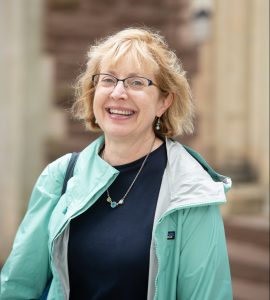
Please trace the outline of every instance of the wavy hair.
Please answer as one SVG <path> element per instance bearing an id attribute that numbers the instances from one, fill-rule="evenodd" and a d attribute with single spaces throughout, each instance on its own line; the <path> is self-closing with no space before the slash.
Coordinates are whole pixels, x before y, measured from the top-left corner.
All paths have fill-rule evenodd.
<path id="1" fill-rule="evenodd" d="M 75 88 L 75 101 L 72 107 L 73 116 L 77 119 L 84 120 L 87 129 L 94 131 L 101 131 L 100 127 L 96 124 L 93 109 L 93 101 L 95 93 L 95 89 L 92 80 L 92 75 L 100 72 L 101 65 L 106 62 L 111 66 L 115 65 L 124 57 L 130 58 L 139 65 L 154 70 L 156 80 L 162 92 L 166 94 L 171 93 L 173 99 L 171 105 L 160 118 L 161 124 L 160 129 L 157 133 L 153 123 L 153 128 L 156 133 L 164 136 L 171 137 L 183 134 L 191 134 L 193 131 L 193 121 L 194 111 L 190 88 L 180 61 L 175 54 L 169 47 L 163 36 L 147 28 L 127 28 L 103 39 L 96 41 L 90 48 L 88 52 L 88 59 L 85 71 L 78 78 Z"/>

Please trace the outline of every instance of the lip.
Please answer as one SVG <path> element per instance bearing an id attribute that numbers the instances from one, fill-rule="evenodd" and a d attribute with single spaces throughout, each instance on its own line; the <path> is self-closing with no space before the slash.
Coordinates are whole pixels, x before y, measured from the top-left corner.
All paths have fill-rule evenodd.
<path id="1" fill-rule="evenodd" d="M 133 116 L 136 112 L 135 110 L 130 108 L 117 106 L 110 106 L 105 108 L 106 112 L 108 113 L 110 117 L 117 118 L 129 118 Z"/>

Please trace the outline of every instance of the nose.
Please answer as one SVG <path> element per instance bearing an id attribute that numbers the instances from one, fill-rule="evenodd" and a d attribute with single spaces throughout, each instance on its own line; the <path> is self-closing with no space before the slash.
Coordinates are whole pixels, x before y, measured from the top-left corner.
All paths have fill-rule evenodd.
<path id="1" fill-rule="evenodd" d="M 111 97 L 115 99 L 116 100 L 121 99 L 125 99 L 127 98 L 127 94 L 126 89 L 124 85 L 124 82 L 122 81 L 118 81 L 116 85 L 113 89 L 111 93 Z"/>

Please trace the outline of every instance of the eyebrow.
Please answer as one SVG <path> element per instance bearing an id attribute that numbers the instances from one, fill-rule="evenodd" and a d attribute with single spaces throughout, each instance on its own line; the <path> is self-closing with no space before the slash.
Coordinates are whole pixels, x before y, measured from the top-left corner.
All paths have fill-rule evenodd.
<path id="1" fill-rule="evenodd" d="M 126 78 L 136 76 L 140 77 L 144 77 L 145 76 L 137 73 L 132 72 L 134 73 L 129 73 Z M 107 73 L 112 75 L 116 77 L 117 74 L 113 71 L 109 70 L 106 72 L 103 73 Z"/>

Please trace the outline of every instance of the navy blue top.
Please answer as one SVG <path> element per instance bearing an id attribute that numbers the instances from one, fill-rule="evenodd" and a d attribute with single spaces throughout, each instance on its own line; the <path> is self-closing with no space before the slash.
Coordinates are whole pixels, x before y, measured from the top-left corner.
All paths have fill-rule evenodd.
<path id="1" fill-rule="evenodd" d="M 143 169 L 129 193 L 123 205 L 112 209 L 106 200 L 107 196 L 106 191 L 91 208 L 71 221 L 68 251 L 68 262 L 70 281 L 70 299 L 75 300 L 142 300 L 147 299 L 148 276 L 150 247 L 155 210 L 162 178 L 167 161 L 166 148 L 164 142 L 160 147 L 152 152 L 149 156 Z M 113 201 L 118 201 L 124 195 L 140 168 L 145 157 L 131 163 L 114 167 L 121 172 L 109 188 L 109 192 Z"/>

